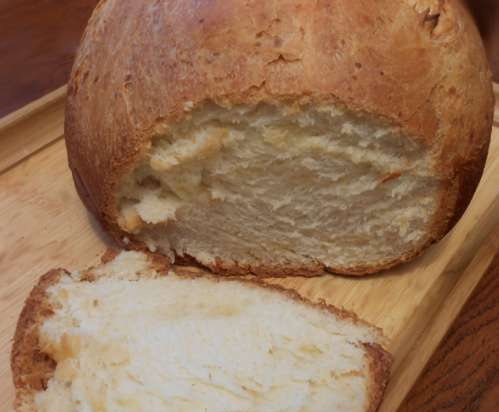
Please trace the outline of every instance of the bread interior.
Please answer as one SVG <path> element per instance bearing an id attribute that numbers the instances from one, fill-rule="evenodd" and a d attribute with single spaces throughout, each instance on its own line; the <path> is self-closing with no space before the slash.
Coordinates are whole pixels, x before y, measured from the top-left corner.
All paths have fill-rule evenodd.
<path id="1" fill-rule="evenodd" d="M 93 281 L 82 281 L 79 274 L 66 275 L 46 292 L 55 312 L 38 328 L 42 349 L 58 362 L 46 389 L 33 395 L 37 412 L 97 411 L 128 412 L 150 411 L 175 412 L 243 412 L 252 411 L 279 412 L 366 411 L 377 380 L 364 344 L 379 343 L 382 339 L 378 331 L 347 316 L 309 305 L 283 294 L 253 284 L 236 281 L 219 282 L 209 278 L 186 278 L 175 275 L 161 276 L 148 267 L 147 256 L 136 252 L 127 252 L 92 273 Z"/>
<path id="2" fill-rule="evenodd" d="M 148 153 L 122 183 L 119 192 L 120 227 L 146 243 L 152 251 L 159 250 L 165 254 L 190 255 L 203 265 L 212 266 L 217 262 L 251 269 L 262 265 L 279 268 L 283 266 L 300 267 L 312 266 L 346 271 L 394 261 L 428 240 L 438 205 L 439 182 L 435 174 L 428 149 L 387 122 L 336 106 L 318 107 L 302 107 L 259 105 L 255 107 L 239 106 L 227 109 L 211 103 L 194 110 L 181 122 L 158 130 Z"/>

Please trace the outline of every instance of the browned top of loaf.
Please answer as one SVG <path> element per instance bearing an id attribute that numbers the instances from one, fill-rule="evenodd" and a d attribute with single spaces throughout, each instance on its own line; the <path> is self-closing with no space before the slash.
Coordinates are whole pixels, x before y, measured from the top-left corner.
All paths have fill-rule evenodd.
<path id="1" fill-rule="evenodd" d="M 442 177 L 458 180 L 461 209 L 467 204 L 479 178 L 488 144 L 493 106 L 490 76 L 479 35 L 469 15 L 458 0 L 338 0 L 334 1 L 282 0 L 225 1 L 161 0 L 153 2 L 130 0 L 103 0 L 96 9 L 85 32 L 69 85 L 66 124 L 66 136 L 71 167 L 86 203 L 111 230 L 115 230 L 115 188 L 119 180 L 147 148 L 151 138 L 161 126 L 186 117 L 189 108 L 211 100 L 223 105 L 258 102 L 279 103 L 339 103 L 357 111 L 384 117 L 432 147 Z M 455 209 L 446 214 L 460 214 Z"/>
<path id="2" fill-rule="evenodd" d="M 21 314 L 18 320 L 11 355 L 11 366 L 14 384 L 16 389 L 15 410 L 21 412 L 36 412 L 34 397 L 36 393 L 46 389 L 48 381 L 53 375 L 57 363 L 45 353 L 40 345 L 38 330 L 45 320 L 52 316 L 55 309 L 48 298 L 47 290 L 60 281 L 61 277 L 69 273 L 64 269 L 53 269 L 41 277 L 38 283 L 33 289 L 25 303 Z M 382 330 L 360 319 L 353 313 L 327 304 L 323 301 L 314 303 L 300 295 L 295 291 L 281 286 L 268 284 L 260 280 L 237 277 L 227 278 L 221 278 L 213 275 L 197 267 L 179 266 L 174 269 L 178 275 L 188 278 L 204 277 L 216 282 L 241 282 L 249 286 L 264 288 L 284 295 L 300 303 L 329 313 L 340 318 L 364 327 L 369 328 L 378 335 L 380 342 L 372 344 L 363 343 L 368 361 L 370 372 L 368 391 L 368 403 L 366 412 L 376 412 L 381 402 L 390 374 L 390 369 L 393 361 L 392 355 L 385 350 L 382 345 L 386 343 Z M 171 267 L 168 261 L 162 256 L 148 253 L 150 269 L 157 271 L 160 276 L 164 276 Z M 94 266 L 81 272 L 81 282 L 95 282 Z M 106 263 L 114 259 L 119 252 L 108 250 L 101 258 L 102 263 Z"/>

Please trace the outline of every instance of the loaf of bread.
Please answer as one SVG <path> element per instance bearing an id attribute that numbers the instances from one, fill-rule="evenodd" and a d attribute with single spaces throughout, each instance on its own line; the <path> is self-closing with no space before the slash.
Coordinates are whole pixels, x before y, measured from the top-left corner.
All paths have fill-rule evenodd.
<path id="1" fill-rule="evenodd" d="M 194 261 L 216 272 L 264 275 L 311 275 L 330 272 L 358 275 L 375 272 L 411 259 L 450 230 L 468 205 L 481 175 L 489 143 L 493 104 L 490 76 L 479 35 L 470 16 L 458 0 L 347 0 L 327 1 L 281 0 L 277 1 L 101 0 L 83 37 L 69 85 L 65 132 L 70 164 L 79 193 L 90 210 L 122 246 L 161 252 L 177 262 Z"/>
<path id="2" fill-rule="evenodd" d="M 16 412 L 67 412 L 71 411 L 116 412 L 300 412 L 338 412 L 375 411 L 380 403 L 389 372 L 391 358 L 383 348 L 384 339 L 380 331 L 345 312 L 323 304 L 311 304 L 292 292 L 252 281 L 199 276 L 200 270 L 185 268 L 170 270 L 160 259 L 138 252 L 123 252 L 99 266 L 82 272 L 69 273 L 64 270 L 53 270 L 43 277 L 27 301 L 19 321 L 12 353 L 12 370 L 17 391 Z"/>

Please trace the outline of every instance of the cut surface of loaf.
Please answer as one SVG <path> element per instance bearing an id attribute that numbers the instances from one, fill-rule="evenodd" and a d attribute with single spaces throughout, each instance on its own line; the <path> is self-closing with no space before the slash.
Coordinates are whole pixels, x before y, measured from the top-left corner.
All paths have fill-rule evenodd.
<path id="1" fill-rule="evenodd" d="M 442 183 L 431 171 L 433 166 L 428 149 L 385 124 L 333 106 L 303 110 L 265 106 L 235 108 L 231 110 L 211 106 L 193 112 L 189 120 L 176 125 L 152 141 L 152 146 L 145 158 L 120 186 L 120 226 L 154 250 L 159 249 L 162 253 L 192 256 L 206 267 L 262 273 L 257 269 L 264 261 L 268 273 L 278 273 L 280 268 L 306 268 L 320 273 L 324 267 L 338 271 L 362 270 L 374 262 L 387 265 L 430 241 Z"/>
<path id="2" fill-rule="evenodd" d="M 160 0 L 153 3 L 133 0 L 101 0 L 84 35 L 69 84 L 65 131 L 69 162 L 78 191 L 87 206 L 122 247 L 157 250 L 178 262 L 195 261 L 216 272 L 264 275 L 314 275 L 330 271 L 356 275 L 373 273 L 411 259 L 443 237 L 464 212 L 480 179 L 488 147 L 492 121 L 493 99 L 490 75 L 479 35 L 470 16 L 458 0 L 400 0 L 339 0 L 331 3 L 296 0 L 220 1 Z"/>
<path id="3" fill-rule="evenodd" d="M 29 412 L 110 411 L 115 412 L 162 411 L 210 412 L 283 411 L 336 412 L 375 411 L 380 403 L 389 372 L 390 357 L 382 347 L 384 340 L 379 330 L 358 320 L 351 314 L 323 305 L 315 305 L 290 292 L 249 281 L 199 277 L 199 269 L 175 269 L 166 274 L 164 265 L 155 258 L 138 252 L 123 252 L 112 260 L 88 271 L 69 273 L 58 269 L 44 277 L 29 298 L 19 321 L 12 354 L 12 368 L 17 391 L 16 411 Z"/>

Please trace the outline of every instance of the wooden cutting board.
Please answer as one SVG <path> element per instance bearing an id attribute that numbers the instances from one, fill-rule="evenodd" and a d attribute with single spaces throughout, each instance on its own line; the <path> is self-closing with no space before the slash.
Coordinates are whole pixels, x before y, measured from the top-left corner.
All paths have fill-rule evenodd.
<path id="1" fill-rule="evenodd" d="M 41 274 L 54 267 L 77 269 L 96 263 L 109 243 L 93 219 L 85 210 L 76 194 L 67 164 L 63 133 L 63 106 L 66 88 L 62 88 L 0 121 L 0 397 L 0 411 L 10 411 L 14 393 L 10 372 L 9 354 L 16 321 L 25 299 Z M 449 235 L 415 261 L 380 275 L 357 279 L 344 277 L 326 276 L 311 279 L 295 278 L 268 281 L 294 288 L 301 294 L 313 300 L 323 299 L 329 303 L 354 311 L 361 317 L 381 327 L 390 340 L 389 350 L 394 354 L 395 360 L 391 379 L 381 411 L 386 412 L 396 411 L 432 353 L 485 271 L 499 247 L 499 107 L 496 106 L 495 122 L 486 169 L 472 203 L 459 223 Z M 499 87 L 495 86 L 496 95 L 499 95 Z"/>

